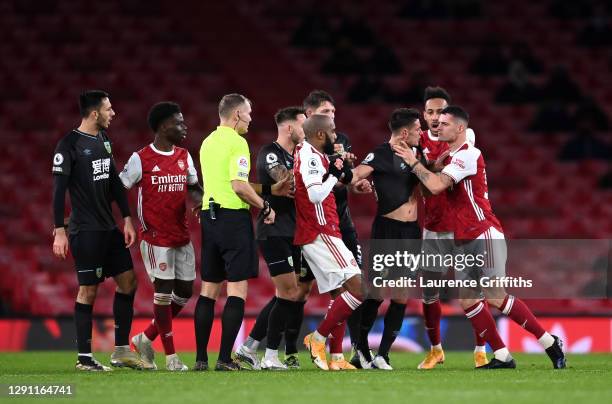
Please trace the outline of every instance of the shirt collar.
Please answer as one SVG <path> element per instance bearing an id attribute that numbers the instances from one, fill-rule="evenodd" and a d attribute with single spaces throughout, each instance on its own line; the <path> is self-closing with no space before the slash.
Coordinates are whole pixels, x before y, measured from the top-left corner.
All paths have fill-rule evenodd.
<path id="1" fill-rule="evenodd" d="M 469 142 L 468 144 L 467 139 L 461 146 L 454 151 L 450 152 L 449 155 L 451 157 L 452 157 L 458 152 L 463 149 L 464 149 L 465 144 L 466 146 L 467 144 L 469 148 Z"/>
<path id="2" fill-rule="evenodd" d="M 232 128 L 227 126 L 223 126 L 219 125 L 216 130 L 217 130 L 217 132 L 224 134 L 240 136 L 237 131 L 236 131 Z"/>
<path id="3" fill-rule="evenodd" d="M 156 148 L 152 142 L 150 145 L 150 146 L 153 151 L 161 155 L 168 156 L 170 156 L 174 154 L 175 147 L 173 146 L 172 150 L 168 152 L 162 151 Z"/>

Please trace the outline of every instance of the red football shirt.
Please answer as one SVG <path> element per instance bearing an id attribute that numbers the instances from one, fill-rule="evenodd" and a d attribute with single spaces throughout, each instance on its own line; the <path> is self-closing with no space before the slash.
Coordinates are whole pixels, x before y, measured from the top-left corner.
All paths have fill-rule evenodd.
<path id="1" fill-rule="evenodd" d="M 296 218 L 296 230 L 294 238 L 294 245 L 303 245 L 311 243 L 320 233 L 340 238 L 339 222 L 334 195 L 331 191 L 321 203 L 311 203 L 308 194 L 308 188 L 319 185 L 323 185 L 323 178 L 329 167 L 329 161 L 326 155 L 320 153 L 310 144 L 304 141 L 302 145 L 297 146 L 294 164 L 295 192 Z"/>
<path id="2" fill-rule="evenodd" d="M 437 195 L 431 195 L 423 198 L 423 206 L 424 210 L 423 221 L 423 225 L 425 229 L 436 232 L 448 232 L 452 231 L 454 225 L 452 215 L 449 215 L 450 209 L 448 202 L 447 193 L 442 193 Z M 438 137 L 433 135 L 430 130 L 422 131 L 420 144 L 423 150 L 423 153 L 428 162 L 434 162 L 444 152 L 448 150 L 448 143 L 438 140 Z M 466 136 L 469 143 L 473 146 L 475 143 L 475 134 L 473 130 L 468 128 L 466 132 Z"/>
<path id="3" fill-rule="evenodd" d="M 456 151 L 450 154 L 445 161 L 446 165 L 442 172 L 452 178 L 456 185 L 448 194 L 448 202 L 454 217 L 454 239 L 459 240 L 474 240 L 492 226 L 503 233 L 500 222 L 494 214 L 488 196 L 488 190 L 485 163 L 481 151 L 467 142 Z"/>
<path id="4" fill-rule="evenodd" d="M 453 227 L 452 215 L 449 215 L 449 211 L 446 192 L 435 195 L 423 196 L 423 209 L 424 207 L 423 224 L 424 228 L 430 231 L 439 232 L 451 232 Z M 439 139 L 433 136 L 429 130 L 422 132 L 420 144 L 423 150 L 423 153 L 428 162 L 433 162 L 444 152 L 448 149 L 448 143 L 437 140 Z"/>
<path id="5" fill-rule="evenodd" d="M 190 242 L 186 212 L 187 185 L 192 185 L 198 183 L 197 174 L 191 156 L 185 148 L 175 147 L 169 152 L 164 152 L 156 149 L 152 143 L 137 152 L 133 153 L 120 176 L 125 188 L 131 188 L 138 184 L 138 214 L 141 225 L 140 237 L 152 245 L 166 247 L 180 247 Z"/>

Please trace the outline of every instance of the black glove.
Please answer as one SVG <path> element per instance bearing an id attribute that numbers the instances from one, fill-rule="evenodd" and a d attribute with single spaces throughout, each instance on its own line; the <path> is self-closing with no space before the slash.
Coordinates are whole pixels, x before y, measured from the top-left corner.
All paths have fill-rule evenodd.
<path id="1" fill-rule="evenodd" d="M 328 174 L 334 176 L 339 180 L 341 176 L 343 173 L 343 169 L 338 169 L 335 164 L 335 163 L 337 160 L 338 159 L 335 160 L 330 162 L 328 170 Z"/>
<path id="2" fill-rule="evenodd" d="M 343 184 L 347 185 L 351 183 L 353 178 L 352 168 L 351 167 L 348 161 L 344 161 L 343 163 L 343 167 L 342 172 L 344 176 L 341 181 Z"/>

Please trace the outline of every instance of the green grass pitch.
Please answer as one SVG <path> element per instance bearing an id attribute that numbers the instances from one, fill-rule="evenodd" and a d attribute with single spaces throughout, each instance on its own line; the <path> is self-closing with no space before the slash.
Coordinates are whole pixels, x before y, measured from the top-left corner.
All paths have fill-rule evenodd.
<path id="1" fill-rule="evenodd" d="M 541 355 L 515 354 L 518 370 L 473 371 L 472 354 L 467 352 L 447 353 L 446 363 L 431 371 L 419 371 L 415 368 L 423 355 L 400 353 L 391 353 L 392 364 L 396 370 L 391 372 L 380 371 L 325 372 L 315 369 L 306 353 L 301 353 L 302 370 L 282 372 L 213 372 L 172 373 L 165 371 L 149 372 L 119 369 L 109 373 L 87 373 L 74 371 L 75 354 L 71 352 L 0 353 L 0 384 L 46 384 L 69 383 L 75 385 L 75 396 L 71 399 L 46 398 L 45 400 L 89 403 L 209 403 L 286 403 L 290 404 L 313 403 L 353 404 L 374 402 L 378 404 L 401 403 L 503 403 L 599 403 L 612 401 L 612 354 L 570 355 L 567 370 L 553 371 L 547 356 Z M 181 357 L 188 366 L 194 365 L 194 353 L 180 353 Z M 0 397 L 0 402 L 24 402 L 42 399 L 10 398 Z M 105 364 L 109 363 L 109 354 L 96 354 L 97 358 Z M 158 368 L 163 369 L 163 355 L 157 354 Z"/>

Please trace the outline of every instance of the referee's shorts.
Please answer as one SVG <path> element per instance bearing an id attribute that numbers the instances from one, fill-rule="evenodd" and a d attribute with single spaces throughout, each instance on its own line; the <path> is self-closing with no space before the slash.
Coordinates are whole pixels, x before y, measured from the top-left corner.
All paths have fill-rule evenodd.
<path id="1" fill-rule="evenodd" d="M 250 211 L 243 209 L 237 210 L 220 208 L 215 210 L 216 219 L 211 219 L 208 209 L 201 211 L 201 230 L 202 234 L 201 255 L 201 279 L 206 282 L 219 283 L 225 281 L 236 282 L 258 277 L 258 259 L 253 227 Z"/>
<path id="2" fill-rule="evenodd" d="M 283 274 L 295 272 L 298 276 L 299 282 L 309 282 L 314 280 L 314 276 L 302 254 L 302 250 L 300 246 L 293 245 L 293 237 L 268 237 L 267 239 L 258 241 L 261 253 L 268 266 L 271 278 Z"/>

